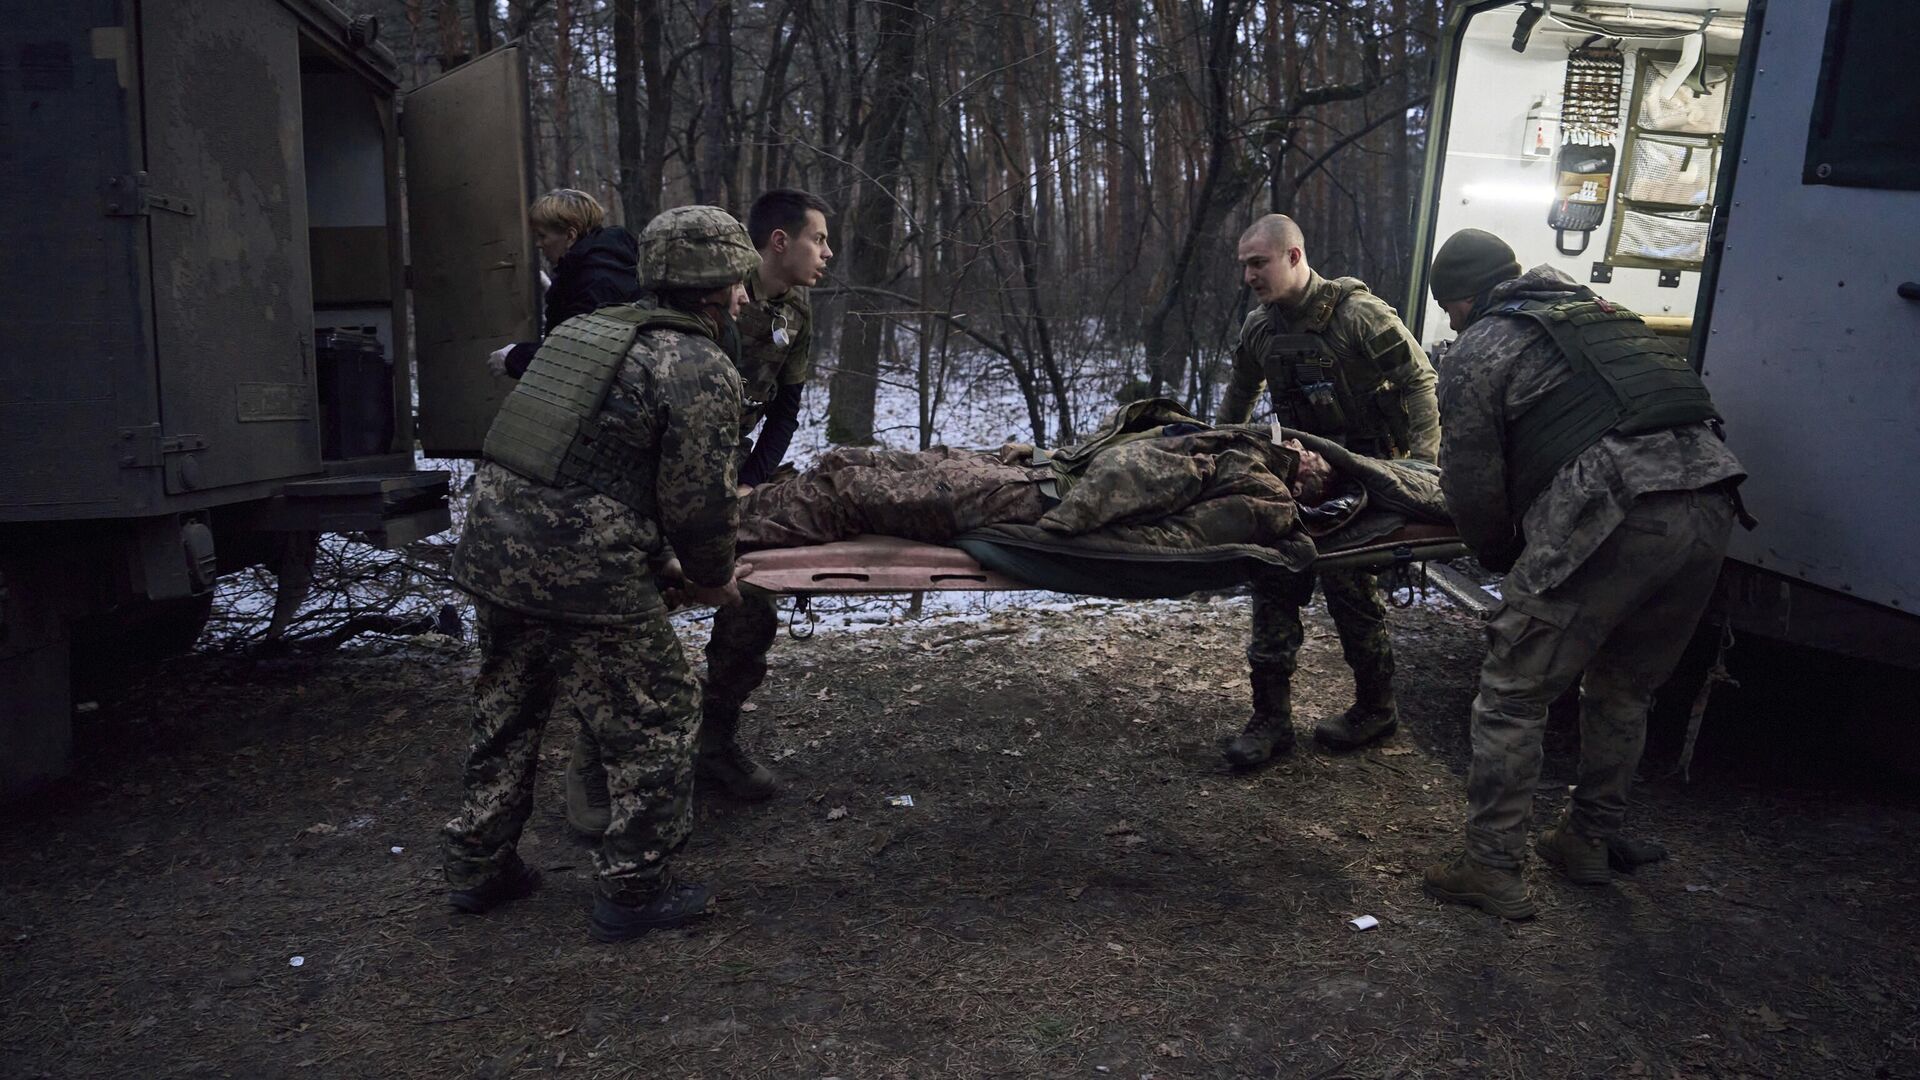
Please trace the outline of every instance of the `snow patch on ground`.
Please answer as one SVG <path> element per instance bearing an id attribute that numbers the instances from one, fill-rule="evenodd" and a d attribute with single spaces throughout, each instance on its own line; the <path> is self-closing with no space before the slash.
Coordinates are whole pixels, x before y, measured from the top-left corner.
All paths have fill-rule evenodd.
<path id="1" fill-rule="evenodd" d="M 466 596 L 419 573 L 401 552 L 374 550 L 345 535 L 322 535 L 315 592 L 294 618 L 294 634 L 355 614 L 380 612 L 406 619 L 435 617 L 445 604 L 458 608 L 464 625 L 471 625 L 471 602 Z M 1042 591 L 1002 592 L 925 592 L 916 606 L 912 596 L 812 598 L 807 613 L 797 616 L 798 632 L 852 633 L 902 625 L 933 627 L 983 621 L 1000 612 L 1016 610 L 1078 610 L 1118 606 L 1118 602 Z M 994 447 L 1008 441 L 1032 442 L 1031 426 L 1022 396 L 1001 362 L 968 354 L 953 361 L 944 398 L 935 414 L 931 443 L 967 447 Z M 236 642 L 258 637 L 273 609 L 275 578 L 263 568 L 223 577 L 217 588 L 210 641 Z M 919 449 L 919 401 L 907 375 L 884 373 L 875 400 L 877 443 L 890 448 Z M 821 372 L 809 385 L 798 431 L 787 458 L 804 469 L 826 451 L 827 374 Z M 438 459 L 416 454 L 416 468 L 448 471 L 453 526 L 425 543 L 452 550 L 463 524 L 476 463 L 466 459 Z M 1077 432 L 1088 433 L 1110 412 L 1117 378 L 1077 373 L 1072 394 Z M 711 611 L 689 611 L 671 617 L 684 634 L 697 628 L 703 642 Z M 782 600 L 783 625 L 795 619 L 793 599 Z M 1058 415 L 1046 414 L 1048 432 L 1058 432 Z M 351 566 L 353 573 L 333 573 Z"/>

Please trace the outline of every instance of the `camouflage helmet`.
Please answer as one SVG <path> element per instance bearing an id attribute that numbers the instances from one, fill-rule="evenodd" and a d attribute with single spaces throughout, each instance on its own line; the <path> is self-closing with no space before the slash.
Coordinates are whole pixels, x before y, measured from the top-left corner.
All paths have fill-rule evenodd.
<path id="1" fill-rule="evenodd" d="M 711 206 L 685 206 L 666 210 L 650 221 L 640 235 L 639 284 L 646 289 L 677 288 L 715 288 L 739 283 L 761 262 L 744 226 L 724 210 Z"/>

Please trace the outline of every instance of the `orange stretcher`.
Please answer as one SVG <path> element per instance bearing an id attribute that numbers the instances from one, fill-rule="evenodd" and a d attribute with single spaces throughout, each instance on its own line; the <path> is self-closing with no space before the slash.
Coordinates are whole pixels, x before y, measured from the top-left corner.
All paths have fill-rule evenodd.
<path id="1" fill-rule="evenodd" d="M 777 595 L 859 595 L 927 591 L 1002 591 L 1035 590 L 1082 592 L 1074 588 L 1062 588 L 1059 580 L 1028 579 L 986 566 L 967 550 L 877 535 L 864 535 L 848 540 L 819 545 L 752 551 L 739 557 L 753 569 L 742 585 Z M 1452 525 L 1413 523 L 1358 546 L 1322 549 L 1313 569 L 1388 569 L 1399 565 L 1460 557 L 1468 552 Z M 1108 557 L 1088 554 L 1086 572 L 1074 579 L 1089 584 L 1085 594 L 1131 597 L 1180 594 L 1102 587 L 1105 582 L 1154 570 Z M 1243 568 L 1232 571 L 1237 581 L 1246 580 L 1250 570 Z M 1216 587 L 1236 581 L 1212 581 L 1198 587 Z"/>

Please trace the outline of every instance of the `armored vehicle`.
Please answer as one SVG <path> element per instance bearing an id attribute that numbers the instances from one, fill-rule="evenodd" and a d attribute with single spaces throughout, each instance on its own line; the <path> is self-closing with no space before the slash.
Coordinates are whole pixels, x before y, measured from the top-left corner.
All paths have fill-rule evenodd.
<path id="1" fill-rule="evenodd" d="M 76 629 L 109 618 L 151 640 L 191 641 L 204 619 L 216 574 L 270 560 L 315 532 L 342 532 L 381 546 L 398 546 L 448 526 L 447 473 L 416 468 L 416 446 L 444 456 L 474 452 L 507 384 L 485 374 L 486 353 L 536 330 L 537 263 L 523 215 L 529 194 L 525 68 L 518 48 L 497 49 L 403 96 L 398 66 L 367 17 L 350 18 L 322 0 L 67 0 L 11 6 L 0 26 L 0 239 L 7 284 L 0 292 L 0 794 L 17 794 L 63 771 L 70 747 L 69 663 Z"/>

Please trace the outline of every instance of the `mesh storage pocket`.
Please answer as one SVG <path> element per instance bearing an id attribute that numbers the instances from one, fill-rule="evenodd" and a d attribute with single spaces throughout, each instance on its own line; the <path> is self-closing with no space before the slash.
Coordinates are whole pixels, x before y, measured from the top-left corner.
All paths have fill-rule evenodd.
<path id="1" fill-rule="evenodd" d="M 1660 98 L 1657 87 L 1673 71 L 1673 61 L 1648 59 L 1643 74 L 1641 95 L 1634 122 L 1639 129 L 1694 134 L 1717 134 L 1725 131 L 1725 121 L 1731 89 L 1731 70 L 1725 64 L 1710 62 L 1705 66 L 1704 81 L 1708 93 L 1696 96 L 1691 89 L 1683 88 L 1671 98 Z"/>
<path id="2" fill-rule="evenodd" d="M 1621 197 L 1634 201 L 1685 206 L 1705 206 L 1712 202 L 1720 151 L 1706 140 L 1667 139 L 1641 134 L 1635 138 L 1629 155 Z"/>
<path id="3" fill-rule="evenodd" d="M 1704 261 L 1709 231 L 1708 214 L 1702 210 L 1668 213 L 1622 208 L 1614 252 L 1617 256 L 1666 264 L 1698 266 Z"/>

